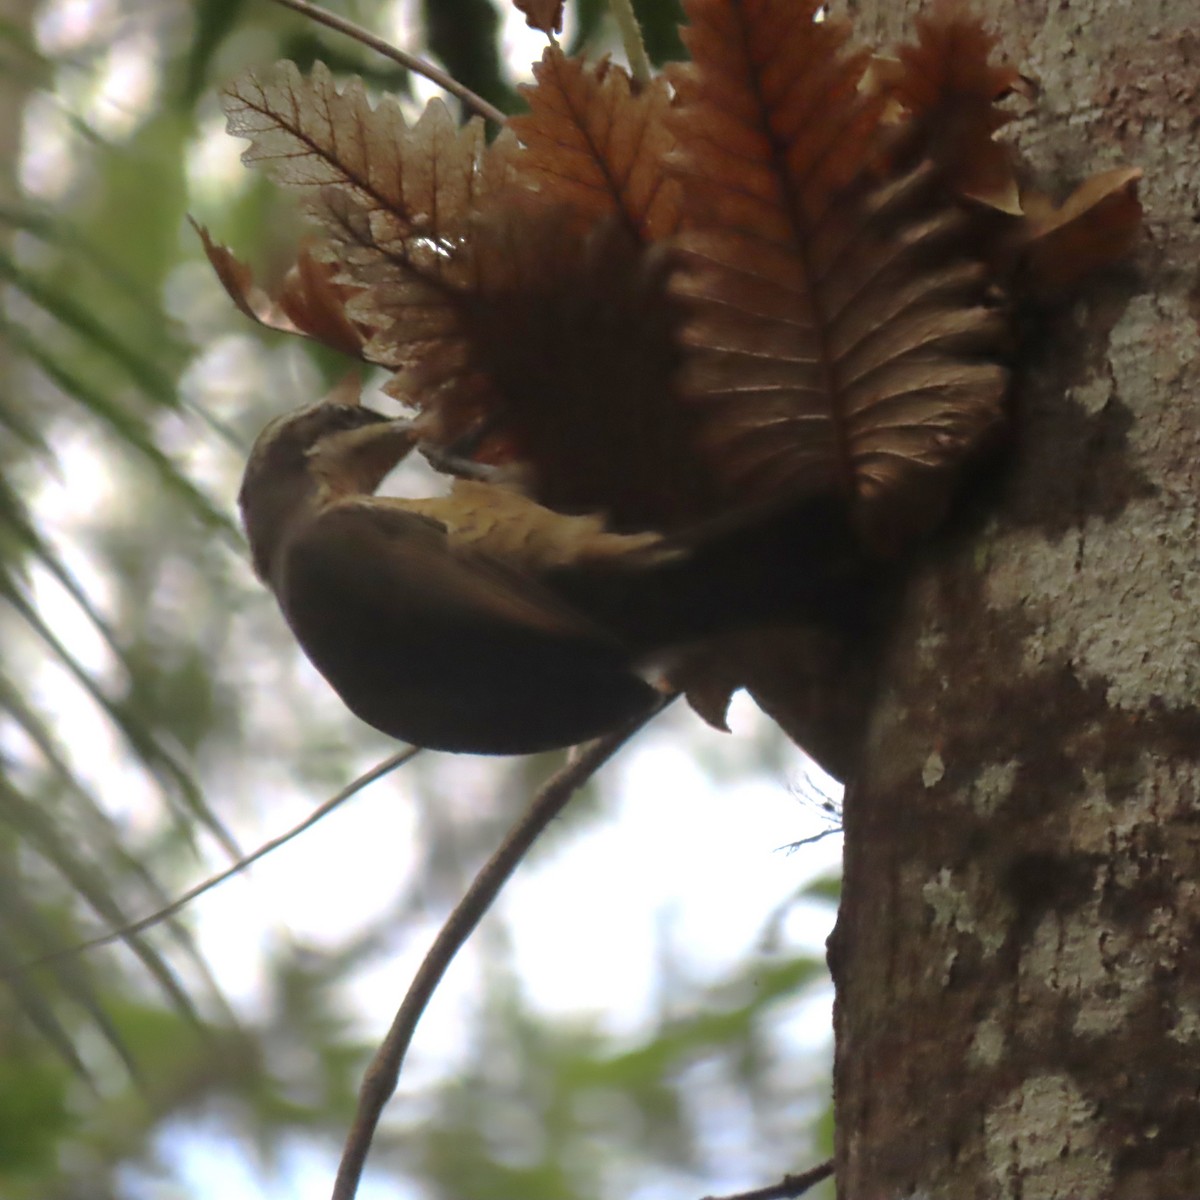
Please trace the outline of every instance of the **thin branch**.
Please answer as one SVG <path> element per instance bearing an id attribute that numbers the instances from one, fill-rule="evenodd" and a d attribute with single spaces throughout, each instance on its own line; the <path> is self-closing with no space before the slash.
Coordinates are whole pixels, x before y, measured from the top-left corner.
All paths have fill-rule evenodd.
<path id="1" fill-rule="evenodd" d="M 419 1020 L 448 967 L 542 831 L 560 814 L 572 796 L 626 741 L 664 707 L 672 697 L 636 722 L 587 744 L 540 788 L 528 809 L 474 879 L 467 892 L 445 922 L 416 973 L 385 1038 L 368 1067 L 361 1086 L 356 1114 L 345 1144 L 331 1200 L 353 1200 L 382 1111 L 396 1089 L 402 1065 Z"/>
<path id="2" fill-rule="evenodd" d="M 506 115 L 499 109 L 433 64 L 393 45 L 351 21 L 336 15 L 306 0 L 273 0 L 276 4 L 292 10 L 351 38 L 433 82 L 444 90 L 454 95 L 477 114 L 499 125 L 506 123 Z"/>
<path id="3" fill-rule="evenodd" d="M 197 885 L 166 906 L 143 918 L 76 945 L 56 951 L 26 963 L 27 967 L 39 966 L 107 944 L 130 937 L 174 915 L 198 897 L 245 869 L 272 851 L 281 847 L 311 827 L 359 791 L 411 759 L 420 751 L 420 747 L 411 747 L 390 757 L 357 778 L 292 829 L 266 843 L 225 870 Z"/>
<path id="4" fill-rule="evenodd" d="M 843 826 L 839 823 L 817 833 L 787 844 L 777 847 L 776 850 L 792 853 L 805 846 L 816 844 L 827 838 L 843 831 Z"/>
<path id="5" fill-rule="evenodd" d="M 803 1194 L 817 1184 L 833 1175 L 835 1168 L 834 1159 L 830 1159 L 805 1172 L 786 1175 L 779 1183 L 755 1190 L 722 1197 L 708 1197 L 704 1200 L 790 1200 Z"/>

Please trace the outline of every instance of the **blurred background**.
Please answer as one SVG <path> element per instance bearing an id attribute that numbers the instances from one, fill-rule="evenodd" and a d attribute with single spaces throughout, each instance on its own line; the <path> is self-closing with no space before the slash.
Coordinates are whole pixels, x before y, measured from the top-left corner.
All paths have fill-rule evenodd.
<path id="1" fill-rule="evenodd" d="M 559 756 L 510 761 L 425 755 L 371 786 L 300 838 L 155 929 L 122 945 L 36 961 L 148 912 L 302 818 L 396 747 L 352 718 L 301 657 L 248 565 L 233 503 L 246 448 L 266 419 L 323 395 L 348 367 L 332 354 L 250 325 L 222 292 L 185 217 L 190 213 L 271 282 L 286 268 L 303 230 L 293 199 L 242 167 L 217 103 L 220 83 L 282 57 L 356 74 L 417 110 L 435 90 L 367 50 L 264 0 L 0 0 L 0 1031 L 0 1196 L 5 1200 L 307 1200 L 327 1196 L 361 1072 L 438 925 Z M 830 991 L 822 953 L 837 901 L 836 789 L 747 702 L 736 701 L 732 735 L 718 735 L 677 705 L 629 745 L 551 830 L 452 971 L 424 1021 L 372 1157 L 363 1199 L 437 1197 L 467 1200 L 683 1199 L 762 1186 L 828 1155 Z M 428 58 L 507 111 L 545 40 L 493 0 L 332 0 L 333 10 Z M 569 2 L 564 46 L 621 54 L 603 0 Z M 675 0 L 637 3 L 653 60 L 680 57 Z"/>

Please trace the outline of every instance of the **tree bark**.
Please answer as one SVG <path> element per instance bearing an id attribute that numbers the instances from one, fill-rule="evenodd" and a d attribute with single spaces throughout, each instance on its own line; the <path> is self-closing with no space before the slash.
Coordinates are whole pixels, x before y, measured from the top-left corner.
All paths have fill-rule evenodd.
<path id="1" fill-rule="evenodd" d="M 861 768 L 845 800 L 845 896 L 829 952 L 837 992 L 835 1077 L 839 1195 L 847 1199 L 1193 1200 L 1200 1195 L 1200 564 L 1197 547 L 1200 483 L 1200 37 L 1193 0 L 988 2 L 976 6 L 1000 34 L 1000 49 L 1038 84 L 1031 114 L 1009 127 L 1038 184 L 1059 195 L 1084 176 L 1116 165 L 1141 165 L 1147 228 L 1134 263 L 1089 286 L 1087 297 L 1043 331 L 1014 384 L 1014 440 L 999 476 L 916 570 L 888 647 Z M 915 5 L 863 0 L 851 8 L 863 40 L 895 45 Z"/>

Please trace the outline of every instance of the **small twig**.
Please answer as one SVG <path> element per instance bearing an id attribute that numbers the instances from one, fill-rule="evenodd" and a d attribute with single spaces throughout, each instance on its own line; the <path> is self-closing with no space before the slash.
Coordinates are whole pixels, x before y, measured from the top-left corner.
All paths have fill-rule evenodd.
<path id="1" fill-rule="evenodd" d="M 126 939 L 172 916 L 200 896 L 248 867 L 272 851 L 281 847 L 311 827 L 352 796 L 415 756 L 421 749 L 413 746 L 390 757 L 357 778 L 292 829 L 265 843 L 249 855 L 240 859 L 227 869 L 197 885 L 166 906 L 145 917 L 89 940 L 35 959 L 25 965 L 29 967 L 39 966 L 119 940 Z"/>
<path id="2" fill-rule="evenodd" d="M 649 84 L 653 75 L 652 67 L 645 49 L 640 26 L 632 5 L 632 0 L 610 0 L 610 9 L 617 24 L 629 63 L 631 76 L 642 88 Z"/>
<path id="3" fill-rule="evenodd" d="M 402 1065 L 419 1020 L 448 967 L 542 831 L 560 814 L 572 796 L 631 736 L 663 708 L 672 697 L 665 697 L 662 705 L 630 725 L 587 744 L 541 787 L 528 809 L 474 879 L 467 892 L 444 923 L 412 981 L 387 1034 L 366 1071 L 360 1090 L 357 1110 L 344 1147 L 331 1200 L 353 1200 L 382 1111 L 396 1089 Z"/>
<path id="4" fill-rule="evenodd" d="M 433 64 L 393 45 L 351 21 L 336 15 L 306 0 L 273 0 L 276 4 L 299 13 L 315 21 L 350 37 L 373 50 L 431 81 L 446 91 L 454 95 L 477 114 L 499 125 L 503 125 L 507 119 L 505 114 L 476 93 Z"/>
<path id="5" fill-rule="evenodd" d="M 787 844 L 777 847 L 776 850 L 792 853 L 805 846 L 812 845 L 818 843 L 826 838 L 842 832 L 841 823 L 823 830 L 817 833 Z"/>
<path id="6" fill-rule="evenodd" d="M 805 1172 L 787 1175 L 777 1184 L 754 1190 L 722 1197 L 706 1197 L 705 1200 L 790 1200 L 801 1195 L 833 1174 L 835 1167 L 834 1159 L 830 1159 Z"/>

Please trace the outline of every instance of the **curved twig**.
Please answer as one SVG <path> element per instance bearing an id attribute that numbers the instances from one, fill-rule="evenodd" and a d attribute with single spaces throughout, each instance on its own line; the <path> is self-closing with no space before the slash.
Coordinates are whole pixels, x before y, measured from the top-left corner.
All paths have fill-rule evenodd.
<path id="1" fill-rule="evenodd" d="M 249 855 L 241 858 L 227 869 L 207 879 L 154 913 L 89 940 L 48 954 L 27 963 L 27 967 L 39 966 L 119 940 L 125 939 L 169 918 L 195 899 L 248 867 L 272 851 L 281 847 L 311 827 L 345 801 L 369 785 L 420 753 L 420 747 L 411 747 L 390 757 L 357 778 L 291 829 L 265 843 Z"/>
<path id="2" fill-rule="evenodd" d="M 476 876 L 465 895 L 446 920 L 412 980 L 388 1032 L 367 1069 L 360 1090 L 356 1113 L 343 1150 L 331 1200 L 353 1200 L 382 1111 L 395 1090 L 403 1062 L 420 1018 L 449 965 L 469 937 L 529 849 L 551 821 L 560 814 L 574 793 L 638 730 L 674 698 L 665 696 L 662 704 L 633 723 L 583 746 L 577 755 L 543 785 L 525 813 Z"/>
<path id="3" fill-rule="evenodd" d="M 433 64 L 409 52 L 394 46 L 355 23 L 334 14 L 306 0 L 273 0 L 276 4 L 294 11 L 349 37 L 431 81 L 460 100 L 477 114 L 499 125 L 503 125 L 507 119 L 504 113 L 482 97 Z"/>

